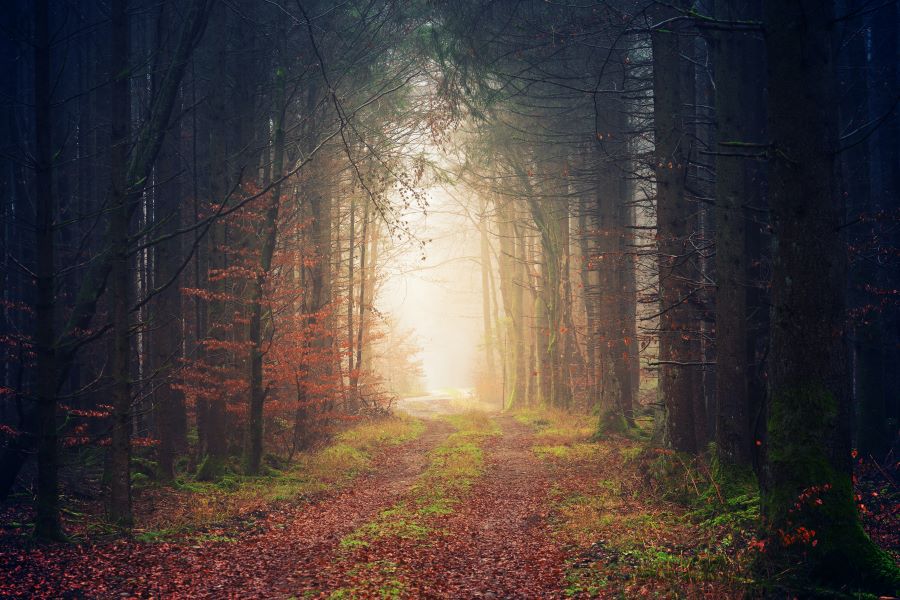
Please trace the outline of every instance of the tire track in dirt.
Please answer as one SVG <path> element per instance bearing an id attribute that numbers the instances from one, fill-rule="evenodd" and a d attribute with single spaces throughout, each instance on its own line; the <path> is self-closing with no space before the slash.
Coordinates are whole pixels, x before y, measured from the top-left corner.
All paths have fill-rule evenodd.
<path id="1" fill-rule="evenodd" d="M 485 435 L 479 444 L 483 453 L 483 471 L 464 494 L 452 503 L 452 512 L 445 514 L 416 513 L 414 507 L 421 507 L 421 490 L 412 489 L 395 513 L 375 525 L 381 534 L 366 537 L 364 544 L 344 548 L 335 561 L 323 568 L 314 587 L 316 598 L 329 598 L 337 591 L 340 598 L 485 599 L 562 598 L 563 553 L 552 534 L 547 520 L 550 482 L 544 466 L 532 452 L 533 432 L 509 416 L 492 417 L 500 427 L 501 435 Z M 402 534 L 392 536 L 392 525 Z M 440 453 L 435 459 L 446 466 Z M 413 523 L 420 529 L 410 530 L 409 523 Z"/>
<path id="2" fill-rule="evenodd" d="M 410 562 L 409 566 L 421 575 L 410 591 L 412 597 L 449 598 L 562 598 L 563 552 L 554 539 L 547 520 L 550 482 L 544 466 L 531 451 L 533 438 L 532 431 L 509 416 L 496 417 L 503 434 L 488 441 L 484 446 L 486 469 L 484 475 L 472 488 L 463 503 L 441 523 L 444 533 L 438 543 L 442 546 L 439 564 Z"/>

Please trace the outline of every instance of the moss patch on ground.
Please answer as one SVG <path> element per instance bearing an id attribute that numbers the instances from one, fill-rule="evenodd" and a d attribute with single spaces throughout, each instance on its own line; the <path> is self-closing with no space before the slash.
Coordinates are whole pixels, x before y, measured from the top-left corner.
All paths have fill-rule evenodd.
<path id="1" fill-rule="evenodd" d="M 689 505 L 673 501 L 648 472 L 648 461 L 657 458 L 642 443 L 628 436 L 614 435 L 601 440 L 594 437 L 595 419 L 586 416 L 558 415 L 549 411 L 517 414 L 519 421 L 535 429 L 538 443 L 533 447 L 533 452 L 547 464 L 554 484 L 551 490 L 552 522 L 555 534 L 565 546 L 572 548 L 565 574 L 565 593 L 574 597 L 618 596 L 629 597 L 647 594 L 658 597 L 710 596 L 715 597 L 739 597 L 748 580 L 750 560 L 735 550 L 735 538 L 728 535 L 728 527 L 710 520 L 711 514 L 692 515 Z M 697 493 L 698 503 L 708 500 Z M 698 483 L 698 493 L 707 489 Z"/>
<path id="2" fill-rule="evenodd" d="M 594 418 L 588 415 L 576 414 L 549 408 L 527 410 L 518 412 L 513 415 L 516 420 L 534 430 L 536 439 L 542 444 L 553 445 L 571 445 L 578 442 L 588 441 L 596 428 L 596 422 Z"/>
<path id="3" fill-rule="evenodd" d="M 406 497 L 397 504 L 381 512 L 375 520 L 362 526 L 341 540 L 341 546 L 349 549 L 367 546 L 374 541 L 386 538 L 425 539 L 432 530 L 434 517 L 450 514 L 474 482 L 483 472 L 484 464 L 481 444 L 486 437 L 499 434 L 499 426 L 484 413 L 479 411 L 470 411 L 465 413 L 443 417 L 457 430 L 429 454 L 429 465 Z"/>
<path id="4" fill-rule="evenodd" d="M 375 519 L 359 527 L 341 539 L 340 546 L 344 552 L 336 560 L 349 565 L 347 572 L 359 581 L 353 588 L 338 590 L 331 598 L 381 597 L 386 598 L 399 597 L 403 593 L 402 573 L 392 573 L 392 583 L 386 587 L 382 573 L 368 573 L 358 561 L 361 552 L 376 544 L 389 543 L 393 540 L 414 540 L 427 542 L 439 529 L 440 518 L 452 513 L 456 505 L 463 501 L 467 492 L 484 471 L 483 442 L 490 437 L 500 434 L 500 428 L 487 414 L 480 411 L 468 411 L 464 413 L 441 417 L 456 429 L 445 441 L 430 452 L 428 466 L 404 498 L 389 508 L 381 511 Z"/>
<path id="5" fill-rule="evenodd" d="M 134 531 L 139 540 L 156 542 L 190 534 L 194 530 L 263 510 L 273 502 L 297 502 L 327 491 L 342 488 L 350 484 L 357 475 L 369 469 L 374 455 L 386 448 L 415 440 L 425 430 L 422 420 L 406 417 L 391 417 L 357 423 L 338 433 L 329 444 L 317 450 L 301 453 L 282 468 L 268 466 L 260 476 L 246 476 L 226 470 L 214 481 L 201 481 L 195 478 L 178 478 L 171 487 L 158 487 L 144 491 L 144 502 L 151 502 L 158 508 L 153 513 L 161 516 L 145 518 Z"/>

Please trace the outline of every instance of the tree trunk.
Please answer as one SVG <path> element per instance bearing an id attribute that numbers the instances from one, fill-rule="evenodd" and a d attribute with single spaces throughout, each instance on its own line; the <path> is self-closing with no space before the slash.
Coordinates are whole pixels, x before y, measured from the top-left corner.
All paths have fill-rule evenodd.
<path id="1" fill-rule="evenodd" d="M 275 98 L 273 175 L 276 179 L 266 211 L 261 233 L 261 244 L 258 271 L 252 281 L 249 301 L 250 307 L 249 340 L 251 346 L 249 360 L 249 414 L 244 455 L 245 470 L 250 474 L 257 474 L 260 468 L 263 448 L 264 410 L 265 390 L 263 384 L 263 306 L 264 286 L 271 269 L 277 236 L 277 223 L 280 205 L 284 164 L 285 70 L 280 66 L 275 73 Z"/>
<path id="2" fill-rule="evenodd" d="M 498 258 L 500 279 L 500 288 L 504 311 L 507 349 L 503 356 L 506 388 L 503 403 L 505 409 L 518 408 L 524 404 L 524 384 L 517 366 L 522 354 L 521 323 L 521 287 L 524 283 L 517 280 L 518 268 L 516 252 L 516 237 L 510 200 L 498 197 L 495 202 L 495 211 L 499 235 L 499 254 Z"/>
<path id="3" fill-rule="evenodd" d="M 764 89 L 765 50 L 762 38 L 755 32 L 728 31 L 717 34 L 713 41 L 716 88 L 716 110 L 718 134 L 716 165 L 716 351 L 716 447 L 721 463 L 750 467 L 755 446 L 752 423 L 763 402 L 754 339 L 765 334 L 754 326 L 767 310 L 755 301 L 757 286 L 754 265 L 760 262 L 760 228 L 757 216 L 766 203 L 764 171 L 758 158 L 754 157 L 765 141 Z M 761 17 L 761 0 L 718 0 L 715 8 L 717 19 L 728 21 L 759 21 Z"/>
<path id="4" fill-rule="evenodd" d="M 357 407 L 357 399 L 355 395 L 354 354 L 354 281 L 356 232 L 355 215 L 356 211 L 355 198 L 351 194 L 349 212 L 348 252 L 349 256 L 348 260 L 347 317 L 347 346 L 348 356 L 347 361 L 348 391 L 346 412 L 353 414 Z"/>
<path id="5" fill-rule="evenodd" d="M 154 258 L 154 278 L 156 287 L 169 286 L 156 295 L 154 303 L 150 305 L 152 326 L 150 336 L 151 371 L 159 381 L 153 392 L 153 405 L 155 428 L 155 437 L 159 440 L 157 477 L 164 482 L 172 481 L 175 476 L 175 458 L 178 451 L 186 448 L 187 418 L 183 395 L 175 384 L 182 352 L 183 325 L 181 291 L 176 279 L 182 265 L 181 238 L 174 234 L 182 224 L 182 190 L 178 180 L 181 125 L 176 123 L 173 131 L 162 146 L 156 169 L 156 188 L 155 219 L 158 236 L 174 236 L 156 244 Z M 170 28 L 175 21 L 169 5 L 162 5 L 159 31 Z M 167 59 L 172 52 L 165 44 L 160 51 Z M 158 88 L 160 82 L 154 81 L 154 88 Z"/>
<path id="6" fill-rule="evenodd" d="M 854 333 L 854 361 L 857 406 L 858 446 L 863 456 L 883 460 L 887 455 L 896 437 L 900 418 L 900 376 L 896 367 L 900 362 L 900 313 L 898 303 L 884 303 L 871 289 L 896 290 L 900 285 L 897 262 L 872 256 L 880 250 L 900 248 L 900 232 L 895 219 L 892 225 L 873 223 L 872 216 L 880 213 L 895 214 L 900 206 L 900 117 L 893 103 L 900 88 L 898 58 L 898 22 L 900 7 L 892 2 L 865 16 L 863 0 L 849 0 L 845 12 L 862 12 L 864 16 L 844 22 L 847 44 L 846 90 L 842 95 L 847 113 L 841 131 L 867 131 L 866 125 L 874 119 L 885 119 L 876 128 L 870 140 L 864 140 L 842 155 L 846 168 L 846 184 L 849 197 L 848 224 L 865 214 L 869 218 L 850 230 L 860 234 L 851 243 L 869 252 L 859 257 L 850 274 L 851 302 L 860 313 L 860 321 Z M 871 30 L 864 26 L 866 20 L 871 20 Z"/>
<path id="7" fill-rule="evenodd" d="M 358 326 L 357 324 L 355 351 L 356 357 L 354 362 L 351 354 L 352 367 L 350 373 L 350 391 L 355 406 L 359 407 L 361 403 L 359 384 L 361 373 L 363 350 L 363 340 L 365 324 L 365 305 L 366 299 L 365 295 L 367 242 L 369 214 L 369 202 L 366 198 L 363 214 L 363 219 L 361 233 L 359 280 Z M 351 338 L 353 333 L 351 329 Z"/>
<path id="8" fill-rule="evenodd" d="M 110 73 L 112 73 L 110 122 L 111 134 L 110 164 L 111 182 L 111 228 L 112 236 L 109 251 L 112 257 L 110 280 L 110 301 L 112 308 L 112 335 L 110 367 L 112 382 L 112 428 L 110 452 L 110 485 L 109 516 L 113 524 L 129 529 L 133 522 L 131 504 L 131 469 L 132 404 L 130 368 L 130 304 L 131 292 L 128 249 L 129 224 L 134 198 L 129 187 L 127 168 L 131 111 L 129 51 L 130 53 L 128 0 L 114 0 L 111 6 L 111 29 L 112 35 Z"/>
<path id="9" fill-rule="evenodd" d="M 779 58 L 768 63 L 768 117 L 771 140 L 771 200 L 775 248 L 772 293 L 773 311 L 767 457 L 763 481 L 763 511 L 772 549 L 766 555 L 774 573 L 790 572 L 819 581 L 853 583 L 873 592 L 894 594 L 900 585 L 900 574 L 892 559 L 870 541 L 862 529 L 853 498 L 850 449 L 850 386 L 846 332 L 846 249 L 839 233 L 843 215 L 835 173 L 838 121 L 832 41 L 835 23 L 832 5 L 814 0 L 764 0 L 764 21 L 767 56 Z M 798 535 L 801 527 L 814 532 L 817 543 L 787 543 L 784 535 Z"/>
<path id="10" fill-rule="evenodd" d="M 36 197 L 35 202 L 35 246 L 37 254 L 37 280 L 35 353 L 37 358 L 36 367 L 39 374 L 37 385 L 38 434 L 38 469 L 35 526 L 35 535 L 41 539 L 59 539 L 63 537 L 60 523 L 58 481 L 59 455 L 58 445 L 56 352 L 54 346 L 55 304 L 55 248 L 53 226 L 55 207 L 52 185 L 54 167 L 51 128 L 50 46 L 49 31 L 49 3 L 45 0 L 37 0 L 34 9 L 34 54 L 35 154 Z"/>
<path id="11" fill-rule="evenodd" d="M 580 198 L 578 219 L 579 235 L 580 273 L 585 322 L 585 341 L 587 368 L 585 372 L 586 407 L 590 410 L 594 410 L 599 391 L 596 365 L 597 361 L 596 355 L 599 344 L 596 329 L 596 286 L 593 280 L 595 271 L 592 258 L 594 254 L 592 241 L 595 237 L 594 232 L 593 219 L 588 216 L 591 207 L 586 193 Z"/>
<path id="12" fill-rule="evenodd" d="M 655 142 L 655 167 L 657 202 L 657 223 L 659 251 L 659 273 L 660 323 L 659 328 L 660 390 L 666 410 L 667 437 L 671 447 L 679 451 L 694 452 L 698 450 L 694 426 L 694 415 L 692 398 L 694 367 L 690 365 L 690 297 L 691 293 L 689 263 L 691 256 L 688 221 L 689 210 L 685 190 L 688 162 L 686 147 L 691 143 L 685 134 L 685 85 L 681 54 L 683 46 L 678 32 L 671 29 L 656 28 L 652 33 Z M 657 12 L 657 19 L 662 20 L 676 16 L 688 5 L 682 1 Z"/>
<path id="13" fill-rule="evenodd" d="M 498 402 L 494 396 L 497 378 L 494 360 L 494 350 L 495 344 L 490 301 L 490 270 L 492 269 L 488 236 L 488 227 L 487 202 L 482 198 L 481 203 L 481 213 L 479 217 L 480 262 L 482 297 L 482 314 L 485 360 L 485 368 L 483 388 L 491 396 L 483 399 L 491 404 Z"/>

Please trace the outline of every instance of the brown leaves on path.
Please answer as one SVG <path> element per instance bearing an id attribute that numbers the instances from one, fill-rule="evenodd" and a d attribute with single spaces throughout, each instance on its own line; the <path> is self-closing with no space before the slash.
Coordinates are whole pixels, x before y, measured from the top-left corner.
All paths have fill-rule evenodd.
<path id="1" fill-rule="evenodd" d="M 418 440 L 391 449 L 376 458 L 371 472 L 358 478 L 353 485 L 314 504 L 275 505 L 271 512 L 259 514 L 249 530 L 228 541 L 209 541 L 189 543 L 144 543 L 122 540 L 106 544 L 52 545 L 31 548 L 0 548 L 0 597 L 45 598 L 278 598 L 303 593 L 305 576 L 329 563 L 341 538 L 371 518 L 402 495 L 426 466 L 426 453 L 445 438 L 451 428 L 440 422 L 430 422 L 426 431 Z"/>
<path id="2" fill-rule="evenodd" d="M 321 587 L 320 597 L 363 598 L 513 598 L 517 599 L 562 598 L 563 554 L 551 532 L 547 520 L 550 485 L 544 467 L 531 450 L 533 438 L 530 431 L 509 416 L 496 417 L 503 435 L 487 437 L 482 446 L 484 458 L 483 471 L 459 502 L 452 503 L 452 512 L 433 515 L 414 524 L 427 532 L 419 534 L 407 522 L 397 535 L 371 536 L 361 547 L 352 547 L 326 571 L 327 585 Z M 398 511 L 398 519 L 408 518 L 409 511 Z M 390 532 L 396 523 L 381 526 Z"/>
<path id="3" fill-rule="evenodd" d="M 410 562 L 411 571 L 427 574 L 412 586 L 413 595 L 462 598 L 562 598 L 563 553 L 552 535 L 547 522 L 550 483 L 544 466 L 531 451 L 533 439 L 530 431 L 511 417 L 498 417 L 503 434 L 486 443 L 486 472 L 472 489 L 465 503 L 443 522 L 443 534 L 438 541 L 439 551 L 433 555 L 417 553 Z"/>

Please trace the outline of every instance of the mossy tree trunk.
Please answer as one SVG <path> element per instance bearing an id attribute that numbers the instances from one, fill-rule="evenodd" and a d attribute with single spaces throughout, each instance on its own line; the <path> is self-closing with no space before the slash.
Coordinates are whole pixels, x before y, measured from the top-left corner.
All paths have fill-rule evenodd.
<path id="1" fill-rule="evenodd" d="M 838 116 L 832 42 L 835 22 L 832 4 L 815 0 L 765 0 L 764 21 L 768 68 L 768 117 L 771 141 L 771 201 L 775 248 L 772 288 L 773 311 L 767 458 L 763 474 L 762 506 L 769 537 L 767 563 L 772 572 L 820 582 L 858 585 L 869 590 L 894 594 L 900 587 L 900 575 L 891 558 L 872 543 L 862 529 L 853 497 L 850 449 L 850 380 L 846 334 L 846 248 L 840 235 L 843 210 L 838 194 L 835 159 L 838 148 Z"/>
<path id="2" fill-rule="evenodd" d="M 517 236 L 515 230 L 513 205 L 511 199 L 496 197 L 494 207 L 498 227 L 499 247 L 498 261 L 499 265 L 500 291 L 503 307 L 506 350 L 503 354 L 505 379 L 505 395 L 503 402 L 505 409 L 520 408 L 526 404 L 524 375 L 522 366 L 524 365 L 524 343 L 522 327 L 522 297 L 524 282 L 517 280 L 520 269 L 517 256 Z"/>

